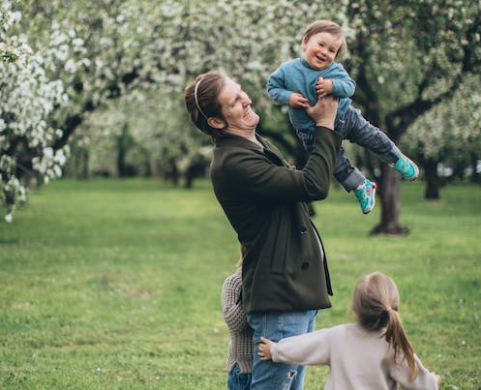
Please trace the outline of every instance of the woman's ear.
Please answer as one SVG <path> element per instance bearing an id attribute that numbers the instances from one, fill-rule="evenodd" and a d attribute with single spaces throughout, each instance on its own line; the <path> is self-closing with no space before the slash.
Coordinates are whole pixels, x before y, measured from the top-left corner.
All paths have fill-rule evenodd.
<path id="1" fill-rule="evenodd" d="M 225 126 L 226 125 L 224 121 L 218 118 L 214 117 L 209 117 L 207 121 L 207 122 L 209 125 L 210 126 L 217 129 L 223 129 Z"/>

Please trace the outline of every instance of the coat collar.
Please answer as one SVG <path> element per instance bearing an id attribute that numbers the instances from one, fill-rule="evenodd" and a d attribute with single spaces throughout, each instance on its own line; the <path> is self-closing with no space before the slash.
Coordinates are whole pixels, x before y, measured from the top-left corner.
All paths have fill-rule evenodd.
<path id="1" fill-rule="evenodd" d="M 264 146 L 262 148 L 257 144 L 252 142 L 245 138 L 241 136 L 236 135 L 228 134 L 217 140 L 214 148 L 218 150 L 225 147 L 233 147 L 238 148 L 249 149 L 257 152 L 262 153 L 269 157 L 270 160 L 275 162 L 278 165 L 286 165 L 283 157 L 279 150 L 271 143 L 257 134 L 256 135 L 257 140 Z"/>
<path id="2" fill-rule="evenodd" d="M 235 147 L 253 149 L 262 152 L 263 148 L 256 144 L 241 136 L 236 135 L 228 134 L 217 140 L 215 144 L 215 148 L 230 147 Z M 256 137 L 261 143 L 264 147 L 268 147 L 266 141 L 256 133 Z"/>

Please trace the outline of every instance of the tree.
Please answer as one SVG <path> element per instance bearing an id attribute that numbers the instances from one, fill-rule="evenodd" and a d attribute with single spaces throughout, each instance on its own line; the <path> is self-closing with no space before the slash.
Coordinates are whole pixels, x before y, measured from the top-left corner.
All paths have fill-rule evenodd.
<path id="1" fill-rule="evenodd" d="M 406 133 L 408 141 L 404 142 L 412 149 L 416 150 L 425 172 L 426 180 L 425 199 L 440 199 L 440 182 L 437 172 L 438 162 L 451 162 L 453 166 L 460 165 L 464 168 L 473 162 L 481 159 L 481 96 L 480 89 L 472 86 L 480 86 L 480 75 L 473 75 L 467 78 L 450 100 L 436 106 L 425 115 L 416 120 L 409 128 Z M 477 172 L 475 167 L 473 173 Z"/>
<path id="2" fill-rule="evenodd" d="M 371 0 L 326 2 L 280 0 L 272 3 L 255 0 L 165 0 L 160 3 L 143 0 L 117 0 L 70 2 L 66 8 L 61 0 L 30 0 L 16 3 L 16 8 L 24 17 L 8 39 L 12 42 L 14 36 L 27 36 L 34 53 L 42 53 L 46 80 L 58 80 L 63 86 L 69 104 L 54 103 L 46 121 L 52 129 L 62 129 L 50 142 L 53 154 L 67 147 L 90 114 L 122 96 L 131 94 L 148 95 L 148 89 L 152 86 L 172 99 L 174 109 L 183 117 L 182 94 L 184 86 L 198 74 L 214 68 L 223 69 L 239 80 L 253 98 L 256 109 L 264 118 L 279 112 L 266 97 L 264 88 L 267 77 L 279 64 L 300 54 L 300 42 L 306 23 L 320 16 L 338 21 L 345 29 L 351 52 L 344 62 L 358 84 L 354 100 L 368 118 L 398 144 L 411 124 L 434 107 L 452 96 L 467 75 L 479 73 L 479 5 L 473 0 L 446 0 L 441 4 L 429 1 L 375 2 Z M 405 231 L 399 224 L 399 177 L 383 166 L 380 184 L 382 215 L 378 232 L 398 234 Z M 168 147 L 183 149 L 182 155 L 193 153 L 203 145 L 192 126 L 186 139 L 176 138 L 175 126 L 161 124 L 157 126 L 145 126 L 145 134 L 140 137 L 135 126 L 128 126 L 134 139 L 151 139 L 169 137 Z M 259 130 L 273 137 L 287 150 L 298 153 L 299 145 L 285 117 L 274 126 L 264 119 Z M 32 161 L 35 154 L 29 150 L 16 157 L 18 161 Z M 179 124 L 184 129 L 191 125 L 179 120 Z M 180 153 L 173 153 L 169 161 L 176 160 Z"/>
<path id="3" fill-rule="evenodd" d="M 256 108 L 266 113 L 272 105 L 261 93 L 268 75 L 278 64 L 299 54 L 300 41 L 306 18 L 312 15 L 324 15 L 335 20 L 345 28 L 350 52 L 345 64 L 357 82 L 357 88 L 354 100 L 369 120 L 385 131 L 394 142 L 399 144 L 408 127 L 438 104 L 450 99 L 469 75 L 479 73 L 480 50 L 480 15 L 479 2 L 451 0 L 435 3 L 430 1 L 374 2 L 370 0 L 346 1 L 339 2 L 281 2 L 266 5 L 258 2 L 218 1 L 214 14 L 218 20 L 233 22 L 217 25 L 210 20 L 202 20 L 203 15 L 212 15 L 202 9 L 190 18 L 190 31 L 195 33 L 195 44 L 187 40 L 187 45 L 203 55 L 203 63 L 208 68 L 215 64 L 222 66 L 241 80 L 243 85 L 254 98 Z M 399 225 L 400 205 L 400 176 L 388 167 L 382 165 L 379 190 L 382 210 L 381 221 L 372 233 L 405 234 L 408 230 Z M 290 144 L 283 132 L 278 134 L 286 146 Z M 192 51 L 187 51 L 186 58 L 193 58 Z M 252 42 L 263 42 L 258 47 Z"/>
<path id="4" fill-rule="evenodd" d="M 188 171 L 192 173 L 195 165 L 199 169 L 208 165 L 204 158 L 210 154 L 202 148 L 211 143 L 199 131 L 192 128 L 189 124 L 179 94 L 166 93 L 153 88 L 149 91 L 145 90 L 140 93 L 127 94 L 109 102 L 105 107 L 87 115 L 83 124 L 79 127 L 74 139 L 72 150 L 76 152 L 81 150 L 87 151 L 91 158 L 89 171 L 99 171 L 112 175 L 122 176 L 121 171 L 112 164 L 115 160 L 115 156 L 122 161 L 122 165 L 135 166 L 145 173 L 149 172 L 154 175 L 170 177 L 176 185 L 181 176 L 187 176 Z M 122 142 L 128 140 L 128 145 Z M 173 170 L 168 172 L 168 167 Z"/>
<path id="5" fill-rule="evenodd" d="M 168 28 L 177 26 L 173 21 L 178 20 L 178 12 L 183 11 L 179 1 L 164 1 L 160 9 L 150 2 L 123 1 L 119 0 L 71 2 L 67 8 L 61 0 L 16 2 L 7 0 L 1 0 L 0 14 L 2 43 L 0 47 L 1 64 L 0 73 L 1 92 L 0 101 L 0 139 L 2 143 L 0 158 L 1 189 L 9 206 L 7 220 L 11 221 L 17 193 L 25 193 L 25 187 L 33 175 L 40 184 L 62 174 L 61 170 L 69 144 L 79 126 L 89 113 L 103 106 L 107 100 L 119 97 L 129 89 L 141 87 L 141 83 L 165 83 L 167 88 L 172 80 L 178 82 L 175 57 L 170 50 L 174 41 L 172 31 Z"/>
<path id="6" fill-rule="evenodd" d="M 13 11 L 11 2 L 2 0 L 0 4 L 0 37 L 2 42 L 0 47 L 0 189 L 7 207 L 6 222 L 12 221 L 17 198 L 25 202 L 26 188 L 30 180 L 35 179 L 39 182 L 46 182 L 61 175 L 61 167 L 66 159 L 67 147 L 53 149 L 52 145 L 62 134 L 62 130 L 51 126 L 47 119 L 56 107 L 63 106 L 67 100 L 63 84 L 60 80 L 49 78 L 46 69 L 62 54 L 59 46 L 54 41 L 50 46 L 45 48 L 44 55 L 33 53 L 27 42 L 26 36 L 20 35 L 7 35 L 8 30 L 21 20 L 21 14 Z"/>
<path id="7" fill-rule="evenodd" d="M 347 2 L 346 11 L 353 34 L 350 44 L 351 58 L 348 65 L 357 83 L 355 102 L 362 105 L 365 115 L 377 126 L 386 130 L 387 135 L 397 144 L 403 135 L 412 124 L 434 107 L 451 98 L 461 86 L 465 78 L 473 74 L 479 74 L 481 53 L 480 44 L 480 4 L 474 0 L 433 2 L 428 1 L 374 2 L 366 0 Z M 400 202 L 399 175 L 383 165 L 379 189 L 382 207 L 381 221 L 372 233 L 403 234 L 408 230 L 399 225 Z"/>

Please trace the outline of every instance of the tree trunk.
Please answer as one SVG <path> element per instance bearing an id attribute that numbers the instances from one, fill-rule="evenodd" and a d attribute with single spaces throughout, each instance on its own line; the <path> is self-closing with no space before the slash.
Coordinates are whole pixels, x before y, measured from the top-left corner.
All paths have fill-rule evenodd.
<path id="1" fill-rule="evenodd" d="M 407 228 L 404 228 L 399 225 L 399 220 L 401 204 L 400 195 L 400 175 L 388 166 L 384 164 L 382 166 L 382 173 L 378 188 L 378 197 L 381 201 L 381 219 L 380 224 L 375 227 L 370 234 L 408 235 L 409 231 Z"/>
<path id="2" fill-rule="evenodd" d="M 423 168 L 425 175 L 426 182 L 425 193 L 424 195 L 425 199 L 436 200 L 440 199 L 440 180 L 437 171 L 437 162 L 431 159 L 427 159 L 423 161 Z"/>
<path id="3" fill-rule="evenodd" d="M 204 176 L 206 168 L 206 165 L 202 162 L 195 162 L 190 165 L 187 170 L 185 174 L 185 189 L 189 189 L 193 188 L 193 184 L 195 179 Z"/>
<path id="4" fill-rule="evenodd" d="M 89 179 L 89 168 L 90 152 L 88 148 L 87 147 L 83 147 L 80 152 L 81 158 L 80 157 L 82 169 L 81 170 L 81 178 L 87 180 Z"/>
<path id="5" fill-rule="evenodd" d="M 478 163 L 478 159 L 477 156 L 473 156 L 471 161 L 472 173 L 471 178 L 471 182 L 476 183 L 480 183 L 480 175 L 477 170 Z"/>
<path id="6" fill-rule="evenodd" d="M 175 159 L 172 159 L 171 161 L 171 165 L 172 169 L 171 174 L 172 181 L 174 186 L 177 187 L 179 183 L 180 176 L 178 167 L 176 162 Z"/>
<path id="7" fill-rule="evenodd" d="M 122 178 L 127 176 L 126 160 L 127 148 L 128 150 L 127 141 L 128 126 L 125 122 L 122 127 L 122 132 L 117 138 L 117 166 L 118 176 Z"/>
<path id="8" fill-rule="evenodd" d="M 193 187 L 193 183 L 195 178 L 195 174 L 193 169 L 190 166 L 187 170 L 185 177 L 185 183 L 184 188 L 188 189 L 192 189 Z"/>

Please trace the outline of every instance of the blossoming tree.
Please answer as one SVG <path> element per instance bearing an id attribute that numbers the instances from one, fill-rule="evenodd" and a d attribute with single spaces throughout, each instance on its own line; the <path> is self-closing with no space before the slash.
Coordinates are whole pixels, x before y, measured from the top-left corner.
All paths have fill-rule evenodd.
<path id="1" fill-rule="evenodd" d="M 52 144 L 62 135 L 62 130 L 52 127 L 47 119 L 56 106 L 61 106 L 68 101 L 61 80 L 49 78 L 45 68 L 60 55 L 59 47 L 54 42 L 47 48 L 44 57 L 38 53 L 33 53 L 24 35 L 7 35 L 8 30 L 21 20 L 21 13 L 12 11 L 12 2 L 3 0 L 0 4 L 0 55 L 2 59 L 0 63 L 0 188 L 8 209 L 5 218 L 7 222 L 12 222 L 16 199 L 25 200 L 27 183 L 33 176 L 41 182 L 47 182 L 51 179 L 61 176 L 61 168 L 66 158 L 65 154 L 67 147 L 53 149 Z"/>
<path id="2" fill-rule="evenodd" d="M 10 20 L 7 24 L 2 23 L 2 38 L 12 47 L 21 48 L 21 39 L 33 48 L 31 58 L 38 58 L 38 67 L 43 69 L 43 78 L 37 82 L 39 98 L 23 102 L 41 107 L 42 126 L 30 126 L 38 130 L 24 132 L 29 139 L 14 155 L 12 146 L 2 147 L 1 155 L 5 160 L 2 170 L 2 190 L 15 172 L 17 181 L 25 176 L 21 166 L 45 179 L 57 176 L 70 142 L 90 113 L 104 106 L 106 101 L 128 94 L 142 94 L 152 88 L 176 101 L 180 101 L 184 87 L 195 75 L 213 68 L 222 68 L 239 80 L 250 95 L 262 118 L 270 118 L 274 105 L 266 98 L 264 87 L 268 75 L 282 62 L 299 55 L 302 31 L 311 20 L 330 17 L 345 28 L 350 54 L 343 62 L 358 84 L 353 104 L 360 106 L 368 119 L 385 131 L 398 144 L 410 125 L 439 104 L 451 98 L 460 87 L 467 75 L 479 73 L 480 50 L 479 21 L 479 2 L 472 0 L 445 0 L 442 6 L 430 1 L 375 2 L 364 0 L 320 1 L 202 0 L 165 0 L 158 2 L 143 0 L 117 0 L 70 2 L 68 8 L 59 0 L 17 3 L 15 13 L 9 0 L 1 0 L 3 20 Z M 377 232 L 396 234 L 406 232 L 399 224 L 399 176 L 382 166 L 380 181 L 381 219 Z M 163 146 L 175 148 L 182 142 L 187 149 L 184 154 L 201 146 L 198 140 L 180 142 L 181 120 L 175 120 L 168 126 L 142 124 L 142 131 L 134 124 L 130 126 L 137 141 L 151 147 L 154 139 L 169 139 Z M 2 73 L 1 83 L 19 81 L 21 59 L 14 60 L 13 50 L 2 47 L 2 69 L 9 67 L 11 73 Z M 296 141 L 284 115 L 283 125 L 270 130 L 267 122 L 263 121 L 259 130 L 276 137 L 276 141 L 288 145 Z M 8 99 L 1 88 L 1 136 L 21 139 L 9 124 L 18 113 L 6 114 L 3 108 Z M 20 11 L 26 23 L 18 23 L 16 30 L 9 27 L 18 17 Z M 179 112 L 166 112 L 173 115 L 185 115 L 179 105 L 172 104 L 158 108 L 178 107 Z M 50 104 L 40 103 L 47 96 Z"/>

